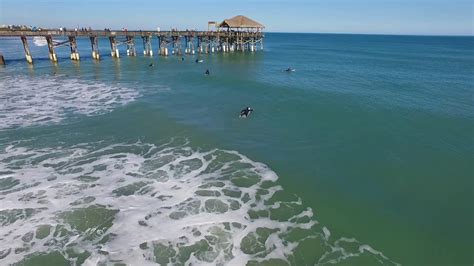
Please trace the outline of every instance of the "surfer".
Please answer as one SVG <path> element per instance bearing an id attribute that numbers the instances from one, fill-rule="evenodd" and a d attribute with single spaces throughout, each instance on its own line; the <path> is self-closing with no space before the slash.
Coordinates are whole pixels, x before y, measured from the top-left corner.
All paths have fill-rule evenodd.
<path id="1" fill-rule="evenodd" d="M 153 67 L 154 65 L 155 64 L 151 63 L 150 62 L 149 67 Z"/>
<path id="2" fill-rule="evenodd" d="M 239 117 L 242 117 L 247 118 L 251 113 L 251 112 L 255 111 L 252 108 L 248 107 L 242 110 L 241 111 Z"/>
<path id="3" fill-rule="evenodd" d="M 210 71 L 207 69 L 205 73 L 205 75 L 210 75 Z"/>
<path id="4" fill-rule="evenodd" d="M 284 71 L 289 72 L 291 72 L 296 71 L 290 67 L 289 67 Z"/>

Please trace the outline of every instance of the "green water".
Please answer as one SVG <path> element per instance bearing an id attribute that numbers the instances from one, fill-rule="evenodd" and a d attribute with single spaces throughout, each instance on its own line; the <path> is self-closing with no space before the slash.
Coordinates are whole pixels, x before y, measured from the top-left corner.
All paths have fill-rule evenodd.
<path id="1" fill-rule="evenodd" d="M 67 162 L 53 161 L 56 186 L 65 184 L 60 180 L 75 180 L 83 174 L 95 177 L 83 188 L 55 187 L 52 194 L 45 193 L 49 203 L 41 205 L 68 214 L 77 206 L 64 207 L 54 203 L 54 192 L 73 191 L 60 198 L 79 204 L 80 208 L 95 207 L 101 210 L 89 214 L 92 224 L 78 225 L 85 221 L 68 221 L 62 217 L 36 216 L 72 225 L 68 230 L 82 237 L 71 256 L 65 248 L 45 257 L 35 255 L 30 261 L 34 264 L 75 259 L 80 253 L 84 260 L 102 256 L 104 263 L 124 263 L 128 262 L 112 252 L 132 247 L 159 263 L 182 263 L 195 255 L 198 261 L 211 262 L 215 252 L 219 252 L 213 263 L 240 262 L 237 250 L 229 247 L 229 243 L 240 243 L 240 251 L 251 256 L 247 263 L 308 265 L 333 263 L 345 265 L 393 264 L 428 265 L 471 265 L 473 261 L 473 212 L 472 199 L 473 123 L 472 90 L 474 67 L 473 38 L 385 36 L 267 34 L 264 51 L 252 54 L 219 54 L 203 56 L 204 63 L 196 64 L 193 57 L 124 58 L 116 60 L 106 57 L 99 63 L 91 62 L 84 44 L 81 63 L 71 63 L 64 59 L 55 67 L 46 59 L 37 59 L 34 68 L 27 68 L 19 52 L 16 58 L 6 58 L 9 65 L 0 72 L 5 87 L 17 85 L 18 89 L 5 91 L 1 99 L 9 104 L 0 115 L 6 125 L 0 133 L 3 150 L 2 166 L 7 173 L 2 179 L 2 201 L 8 202 L 6 209 L 36 207 L 25 201 L 13 202 L 28 192 L 36 193 L 54 186 L 39 177 L 40 185 L 9 193 L 13 189 L 21 187 L 36 170 L 45 178 L 49 177 L 48 162 L 19 159 L 21 151 L 8 149 L 26 148 L 37 156 L 63 152 Z M 231 204 L 203 200 L 225 190 L 199 191 L 203 208 L 195 213 L 191 205 L 173 205 L 171 217 L 209 212 L 215 215 L 204 219 L 223 222 L 222 227 L 208 228 L 210 236 L 203 242 L 188 235 L 185 249 L 172 239 L 169 245 L 154 235 L 161 222 L 142 218 L 152 211 L 150 196 L 160 197 L 162 172 L 129 171 L 144 177 L 133 181 L 127 172 L 104 174 L 115 166 L 106 164 L 126 154 L 128 160 L 116 164 L 147 166 L 147 144 L 173 148 L 173 158 L 189 157 L 197 160 L 183 164 L 177 160 L 166 174 L 176 178 L 191 173 L 200 163 L 209 166 L 206 171 L 224 177 L 231 175 L 226 185 L 236 189 L 255 188 L 255 205 L 260 202 L 259 193 L 270 193 L 262 209 L 254 205 L 245 210 L 250 220 L 262 223 L 267 216 L 272 222 L 234 242 L 228 239 L 238 236 L 239 228 L 229 228 L 223 223 L 234 221 Z M 215 153 L 212 160 L 201 155 L 214 149 L 233 150 L 250 158 L 253 166 L 239 164 L 231 154 Z M 263 162 L 280 177 L 271 185 L 266 183 L 255 162 Z M 81 95 L 93 95 L 85 101 L 67 100 L 66 90 L 77 85 L 81 88 Z M 30 110 L 17 102 L 32 100 L 20 96 L 36 88 L 45 102 L 29 102 Z M 125 239 L 130 232 L 125 229 L 130 220 L 137 229 L 137 244 L 124 245 L 120 233 Z M 233 162 L 228 170 L 212 172 L 212 167 L 220 160 Z M 239 110 L 249 105 L 256 111 L 247 119 L 238 119 Z M 167 155 L 159 151 L 156 163 L 146 169 L 160 170 Z M 280 229 L 281 234 L 273 231 L 280 221 L 290 221 L 295 229 Z M 76 161 L 94 165 L 94 170 L 75 170 Z M 89 184 L 104 185 L 110 182 L 111 190 L 101 193 Z M 111 213 L 114 218 L 113 224 L 126 227 L 101 227 Z M 86 228 L 104 229 L 89 240 Z M 269 260 L 274 250 L 286 250 L 278 260 Z M 27 115 L 15 123 L 7 112 Z M 294 217 L 309 207 L 315 215 Z M 127 95 L 110 101 L 99 97 L 105 95 Z M 307 229 L 300 227 L 308 223 L 307 219 L 320 222 Z M 51 253 L 59 249 L 53 246 L 36 252 Z M 116 240 L 101 240 L 110 233 L 117 234 Z M 0 46 L 15 50 L 13 40 Z M 108 161 L 102 162 L 98 154 L 109 154 Z M 190 184 L 203 177 L 196 175 L 185 183 Z M 88 151 L 83 154 L 71 156 L 82 147 Z M 292 73 L 283 72 L 289 65 L 297 70 Z M 100 84 L 100 94 L 89 87 Z M 4 229 L 14 230 L 15 225 L 7 224 Z M 187 155 L 189 148 L 200 155 Z M 120 148 L 107 148 L 116 144 L 126 145 Z M 43 112 L 51 118 L 36 117 Z M 288 202 L 274 207 L 272 202 Z M 275 186 L 281 186 L 282 191 L 271 190 Z M 242 193 L 240 205 L 246 204 Z M 211 76 L 202 75 L 207 68 Z M 28 251 L 18 255 L 28 257 Z M 15 160 L 7 156 L 15 153 Z M 156 179 L 150 183 L 148 175 Z"/>

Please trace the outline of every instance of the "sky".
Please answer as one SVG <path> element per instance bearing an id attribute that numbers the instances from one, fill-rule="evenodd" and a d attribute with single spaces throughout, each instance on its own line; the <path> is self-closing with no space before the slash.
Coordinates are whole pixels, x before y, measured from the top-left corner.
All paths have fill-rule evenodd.
<path id="1" fill-rule="evenodd" d="M 0 24 L 22 24 L 43 27 L 91 27 L 95 29 L 111 28 L 116 29 L 126 28 L 131 29 L 153 30 L 159 27 L 163 30 L 172 28 L 205 30 L 209 21 L 218 21 L 238 15 L 245 15 L 265 25 L 267 32 L 341 33 L 374 34 L 444 35 L 473 35 L 474 19 L 474 0 L 238 0 L 234 1 L 200 0 L 163 1 L 159 0 L 131 0 L 125 1 L 111 0 L 0 0 Z"/>

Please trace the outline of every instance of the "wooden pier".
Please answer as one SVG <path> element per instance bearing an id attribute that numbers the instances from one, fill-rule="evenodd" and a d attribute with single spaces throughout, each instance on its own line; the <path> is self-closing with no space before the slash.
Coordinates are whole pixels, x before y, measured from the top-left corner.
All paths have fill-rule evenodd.
<path id="1" fill-rule="evenodd" d="M 110 53 L 113 58 L 120 58 L 119 46 L 122 45 L 126 46 L 126 54 L 129 56 L 137 56 L 135 39 L 141 38 L 144 56 L 153 56 L 154 52 L 152 43 L 156 43 L 157 47 L 156 51 L 159 55 L 166 56 L 171 54 L 181 56 L 185 54 L 199 54 L 219 52 L 252 52 L 263 49 L 263 44 L 264 34 L 262 25 L 243 16 L 238 16 L 228 20 L 225 20 L 219 24 L 217 30 L 199 31 L 194 31 L 188 30 L 184 31 L 174 30 L 170 31 L 132 30 L 68 30 L 50 29 L 38 31 L 26 30 L 0 30 L 0 37 L 16 37 L 21 38 L 25 54 L 25 57 L 28 63 L 33 63 L 33 58 L 28 43 L 28 37 L 45 37 L 49 53 L 49 57 L 52 62 L 57 62 L 58 58 L 54 49 L 65 45 L 70 48 L 70 56 L 71 60 L 80 60 L 77 44 L 77 38 L 90 38 L 92 58 L 96 60 L 100 60 L 100 53 L 98 44 L 100 38 L 107 38 L 110 44 Z"/>

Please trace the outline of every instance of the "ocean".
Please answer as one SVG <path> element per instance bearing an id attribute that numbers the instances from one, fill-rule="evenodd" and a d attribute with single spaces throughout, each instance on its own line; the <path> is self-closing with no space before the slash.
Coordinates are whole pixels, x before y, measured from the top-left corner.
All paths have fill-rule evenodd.
<path id="1" fill-rule="evenodd" d="M 474 58 L 474 37 L 455 37 L 266 33 L 263 51 L 220 54 L 175 56 L 144 57 L 137 38 L 138 57 L 127 57 L 122 46 L 120 59 L 111 58 L 108 39 L 99 39 L 102 61 L 92 61 L 89 39 L 78 40 L 81 62 L 71 62 L 68 48 L 56 48 L 60 63 L 50 63 L 44 42 L 30 39 L 34 65 L 26 64 L 20 39 L 0 38 L 0 52 L 5 56 L 6 66 L 0 68 L 0 264 L 41 265 L 146 265 L 150 264 L 201 265 L 468 265 L 474 264 L 473 188 L 474 114 L 473 110 Z M 238 118 L 239 111 L 248 106 L 255 110 L 248 119 Z M 289 67 L 296 69 L 290 73 L 283 71 Z M 195 63 L 196 58 L 204 59 L 203 63 Z"/>

